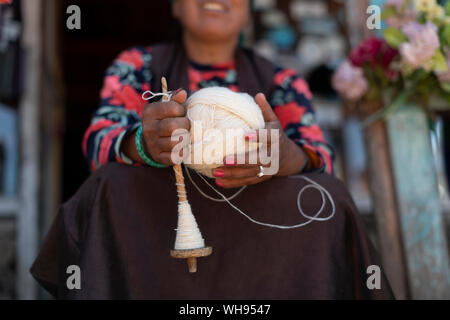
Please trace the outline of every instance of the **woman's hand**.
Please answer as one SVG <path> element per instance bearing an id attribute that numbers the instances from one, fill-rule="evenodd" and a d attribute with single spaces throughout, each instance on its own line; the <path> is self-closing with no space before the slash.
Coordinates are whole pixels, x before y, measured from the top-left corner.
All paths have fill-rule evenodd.
<path id="1" fill-rule="evenodd" d="M 308 159 L 302 149 L 286 136 L 278 119 L 267 100 L 264 94 L 260 93 L 255 96 L 255 101 L 261 109 L 265 123 L 265 130 L 259 130 L 247 134 L 246 139 L 250 141 L 256 141 L 264 143 L 268 153 L 272 162 L 278 160 L 277 172 L 269 172 L 268 167 L 274 168 L 274 163 L 267 163 L 259 157 L 260 153 L 257 151 L 253 151 L 259 155 L 255 155 L 251 152 L 245 155 L 245 164 L 237 164 L 238 160 L 238 156 L 229 156 L 224 159 L 225 166 L 215 169 L 213 173 L 216 178 L 216 184 L 224 188 L 235 188 L 258 183 L 268 180 L 274 175 L 281 176 L 287 176 L 299 173 Z M 268 171 L 264 176 L 258 177 L 260 170 L 260 165 Z M 277 135 L 271 135 L 271 129 L 277 129 Z M 250 159 L 256 159 L 256 164 L 251 162 Z"/>
<path id="2" fill-rule="evenodd" d="M 167 102 L 156 102 L 148 104 L 143 111 L 142 120 L 142 126 L 143 132 L 142 136 L 144 151 L 156 162 L 167 165 L 173 165 L 171 154 L 173 147 L 181 142 L 178 141 L 171 141 L 172 132 L 178 129 L 190 130 L 190 122 L 186 115 L 186 109 L 182 104 L 186 101 L 187 95 L 186 91 L 182 90 L 177 90 L 171 100 Z M 123 150 L 127 156 L 134 160 L 143 163 L 136 149 L 135 142 L 135 133 L 132 134 L 126 137 L 122 146 Z M 189 139 L 185 139 L 187 144 Z M 180 154 L 182 157 L 182 149 Z"/>

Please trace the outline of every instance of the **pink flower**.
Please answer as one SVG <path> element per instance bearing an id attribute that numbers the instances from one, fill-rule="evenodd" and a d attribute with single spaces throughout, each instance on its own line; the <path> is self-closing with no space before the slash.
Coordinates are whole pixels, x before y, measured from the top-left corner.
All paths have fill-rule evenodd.
<path id="1" fill-rule="evenodd" d="M 351 100 L 359 100 L 367 92 L 368 86 L 367 81 L 364 76 L 362 68 L 354 67 L 349 61 L 345 61 L 338 69 L 334 75 L 332 81 L 333 87 L 338 91 L 340 95 L 346 99 Z"/>
<path id="2" fill-rule="evenodd" d="M 403 43 L 400 48 L 400 52 L 404 60 L 411 66 L 415 68 L 426 67 L 427 62 L 428 63 L 440 46 L 439 38 L 437 32 L 437 28 L 433 23 L 429 22 L 425 25 L 415 22 L 410 22 L 402 28 L 403 33 L 409 38 L 409 42 Z"/>

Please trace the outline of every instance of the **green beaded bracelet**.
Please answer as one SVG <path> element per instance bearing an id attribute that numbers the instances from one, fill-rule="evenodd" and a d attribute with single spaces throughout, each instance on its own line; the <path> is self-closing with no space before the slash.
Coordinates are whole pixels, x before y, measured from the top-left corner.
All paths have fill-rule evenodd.
<path id="1" fill-rule="evenodd" d="M 157 168 L 165 168 L 169 166 L 154 161 L 146 154 L 143 148 L 142 141 L 142 124 L 138 129 L 136 133 L 135 140 L 136 148 L 141 159 L 148 165 Z"/>

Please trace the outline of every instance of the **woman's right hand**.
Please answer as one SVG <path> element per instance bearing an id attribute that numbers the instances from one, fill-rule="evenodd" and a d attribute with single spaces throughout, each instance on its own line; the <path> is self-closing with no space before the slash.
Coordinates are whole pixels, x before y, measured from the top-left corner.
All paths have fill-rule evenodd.
<path id="1" fill-rule="evenodd" d="M 142 128 L 143 132 L 142 136 L 144 151 L 156 162 L 167 165 L 173 165 L 171 158 L 171 154 L 173 147 L 179 143 L 179 141 L 172 141 L 172 132 L 178 129 L 190 130 L 190 122 L 186 115 L 186 110 L 183 104 L 186 100 L 187 94 L 185 90 L 179 90 L 172 96 L 171 101 L 165 102 L 156 102 L 148 104 L 143 110 L 142 121 Z M 135 141 L 135 133 L 126 137 L 122 145 L 123 152 L 129 157 L 136 161 L 143 163 L 143 161 L 136 150 Z"/>

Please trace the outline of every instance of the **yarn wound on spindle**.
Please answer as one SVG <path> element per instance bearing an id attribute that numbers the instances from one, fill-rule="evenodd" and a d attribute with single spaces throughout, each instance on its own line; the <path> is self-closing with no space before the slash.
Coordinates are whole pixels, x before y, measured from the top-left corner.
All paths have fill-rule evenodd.
<path id="1" fill-rule="evenodd" d="M 223 165 L 223 158 L 229 155 L 242 154 L 256 150 L 259 146 L 259 142 L 250 142 L 245 139 L 245 134 L 252 130 L 263 129 L 265 125 L 263 115 L 260 108 L 251 96 L 246 93 L 237 93 L 222 87 L 208 87 L 200 90 L 194 93 L 186 102 L 187 116 L 191 122 L 189 154 L 184 161 L 187 167 L 191 168 L 204 175 L 209 177 L 213 177 L 213 169 Z"/>

